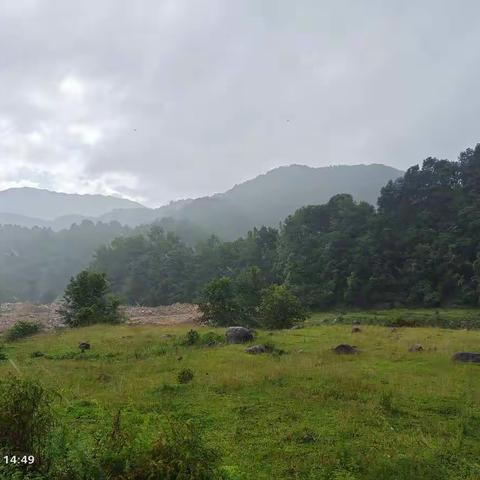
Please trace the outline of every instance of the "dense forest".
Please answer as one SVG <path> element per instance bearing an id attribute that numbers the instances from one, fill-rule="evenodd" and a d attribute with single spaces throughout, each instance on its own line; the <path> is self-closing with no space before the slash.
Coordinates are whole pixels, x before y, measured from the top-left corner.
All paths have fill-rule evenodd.
<path id="1" fill-rule="evenodd" d="M 460 154 L 458 161 L 426 159 L 421 167 L 413 166 L 401 178 L 389 182 L 381 191 L 377 209 L 365 202 L 355 202 L 350 194 L 338 194 L 323 205 L 304 206 L 288 217 L 278 229 L 269 227 L 255 228 L 242 238 L 225 242 L 214 236 L 208 237 L 202 229 L 187 223 L 179 225 L 173 219 L 133 230 L 116 223 L 94 225 L 89 222 L 57 234 L 45 228 L 29 230 L 2 226 L 2 242 L 10 241 L 10 254 L 1 259 L 0 288 L 5 298 L 31 299 L 38 301 L 51 300 L 60 293 L 70 275 L 84 267 L 97 249 L 90 268 L 107 273 L 113 289 L 125 302 L 151 305 L 198 300 L 205 285 L 214 278 L 229 277 L 240 288 L 260 289 L 273 283 L 287 285 L 309 308 L 327 308 L 337 306 L 397 306 L 479 305 L 480 296 L 480 145 Z M 25 256 L 30 259 L 23 264 Z"/>
<path id="2" fill-rule="evenodd" d="M 56 232 L 49 228 L 35 227 L 31 228 L 9 225 L 0 226 L 0 302 L 17 301 L 30 301 L 44 303 L 52 302 L 61 295 L 70 277 L 88 266 L 96 250 L 101 246 L 109 243 L 117 237 L 139 234 L 147 231 L 151 227 L 141 226 L 134 229 L 115 222 L 104 223 L 85 220 L 78 224 L 74 224 L 70 228 Z M 192 245 L 209 236 L 202 229 L 185 221 L 176 221 L 166 218 L 155 223 L 164 230 L 173 232 L 188 245 Z"/>
<path id="3" fill-rule="evenodd" d="M 190 248 L 176 236 L 153 227 L 148 234 L 116 239 L 111 245 L 102 247 L 97 253 L 92 267 L 107 273 L 115 290 L 129 303 L 156 304 L 196 300 L 207 281 L 224 276 L 240 282 L 254 266 L 260 273 L 254 277 L 258 287 L 272 283 L 287 284 L 310 308 L 327 308 L 335 306 L 393 306 L 398 305 L 435 306 L 449 304 L 478 305 L 480 297 L 480 145 L 461 153 L 458 162 L 427 158 L 421 167 L 413 166 L 401 178 L 390 182 L 382 189 L 377 209 L 364 202 L 357 203 L 347 194 L 336 195 L 325 205 L 302 207 L 284 221 L 279 230 L 265 227 L 251 231 L 246 237 L 232 242 L 222 242 L 215 236 Z"/>

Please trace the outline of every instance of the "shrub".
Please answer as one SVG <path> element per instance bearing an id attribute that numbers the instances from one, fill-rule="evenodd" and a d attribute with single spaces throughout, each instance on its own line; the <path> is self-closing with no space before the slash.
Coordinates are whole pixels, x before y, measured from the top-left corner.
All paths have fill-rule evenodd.
<path id="1" fill-rule="evenodd" d="M 234 282 L 236 297 L 236 301 L 239 306 L 242 325 L 253 327 L 258 325 L 258 308 L 260 304 L 262 291 L 266 286 L 266 282 L 264 276 L 261 271 L 257 266 L 251 266 L 239 272 L 234 278 Z"/>
<path id="2" fill-rule="evenodd" d="M 4 351 L 4 349 L 3 345 L 0 345 L 0 361 L 4 361 L 7 360 L 7 357 Z"/>
<path id="3" fill-rule="evenodd" d="M 62 314 L 66 324 L 72 327 L 82 326 L 97 323 L 119 323 L 122 319 L 118 311 L 119 305 L 119 301 L 117 297 L 109 293 L 109 286 L 105 274 L 86 270 L 81 272 L 75 277 L 71 279 L 65 291 L 63 299 L 64 301 L 63 307 L 58 311 Z"/>
<path id="4" fill-rule="evenodd" d="M 37 459 L 41 458 L 50 432 L 54 422 L 51 406 L 53 396 L 37 382 L 29 379 L 22 379 L 9 375 L 6 379 L 0 380 L 0 449 L 1 455 L 34 455 Z"/>
<path id="5" fill-rule="evenodd" d="M 78 438 L 71 442 L 70 451 L 59 459 L 59 464 L 64 460 L 64 465 L 57 465 L 57 472 L 63 472 L 51 478 L 57 480 L 113 479 L 124 480 L 144 480 L 148 479 L 175 480 L 219 480 L 223 478 L 220 472 L 220 458 L 218 452 L 206 446 L 198 431 L 190 421 L 184 423 L 176 422 L 160 430 L 159 434 L 153 435 L 147 425 L 137 421 L 133 423 L 136 415 L 131 412 L 121 416 L 119 411 L 108 425 L 104 423 L 105 418 L 99 417 L 100 425 L 95 434 L 86 439 Z"/>
<path id="6" fill-rule="evenodd" d="M 259 310 L 260 320 L 263 327 L 271 329 L 286 328 L 290 327 L 296 322 L 304 320 L 306 316 L 305 312 L 298 299 L 289 289 L 284 286 L 278 285 L 272 285 L 263 291 L 262 298 Z"/>
<path id="7" fill-rule="evenodd" d="M 183 369 L 178 373 L 177 378 L 178 382 L 182 384 L 184 384 L 188 383 L 193 380 L 194 374 L 192 370 L 190 369 Z"/>
<path id="8" fill-rule="evenodd" d="M 209 324 L 219 326 L 230 326 L 237 322 L 240 315 L 239 307 L 235 299 L 235 293 L 231 279 L 225 277 L 221 277 L 213 280 L 207 284 L 204 288 L 199 306 L 204 318 Z"/>
<path id="9" fill-rule="evenodd" d="M 183 346 L 184 345 L 191 346 L 198 344 L 200 340 L 200 336 L 198 332 L 192 329 L 191 330 L 187 332 L 187 333 L 182 341 Z"/>
<path id="10" fill-rule="evenodd" d="M 145 465 L 140 467 L 137 475 L 129 475 L 129 480 L 140 480 L 146 478 L 156 478 L 164 480 L 176 480 L 180 479 L 197 480 L 218 480 L 225 478 L 220 471 L 219 464 L 220 458 L 217 451 L 207 446 L 197 430 L 191 422 L 173 424 L 155 444 L 150 454 L 150 458 Z"/>
<path id="11" fill-rule="evenodd" d="M 25 337 L 33 335 L 37 333 L 41 330 L 41 324 L 24 321 L 17 321 L 6 333 L 4 338 L 8 341 L 15 341 Z"/>
<path id="12" fill-rule="evenodd" d="M 224 343 L 224 337 L 214 332 L 207 332 L 201 337 L 200 341 L 202 345 L 209 346 L 215 346 Z"/>

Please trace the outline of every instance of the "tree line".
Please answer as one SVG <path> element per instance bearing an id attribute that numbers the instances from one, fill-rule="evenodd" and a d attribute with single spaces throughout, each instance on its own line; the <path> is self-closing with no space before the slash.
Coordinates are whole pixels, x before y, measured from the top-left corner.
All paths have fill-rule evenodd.
<path id="1" fill-rule="evenodd" d="M 396 306 L 478 305 L 480 297 L 480 144 L 461 153 L 457 162 L 427 157 L 422 166 L 413 166 L 400 178 L 387 184 L 381 191 L 377 209 L 364 202 L 356 202 L 347 194 L 336 195 L 326 204 L 303 207 L 287 218 L 278 229 L 264 227 L 252 230 L 244 238 L 224 243 L 214 235 L 193 245 L 188 245 L 172 232 L 167 232 L 157 225 L 138 235 L 120 237 L 97 251 L 91 268 L 106 273 L 114 290 L 125 302 L 152 305 L 180 302 L 201 301 L 213 282 L 223 282 L 224 293 L 230 290 L 230 300 L 245 311 L 260 307 L 259 292 L 272 285 L 282 285 L 297 296 L 309 308 Z"/>

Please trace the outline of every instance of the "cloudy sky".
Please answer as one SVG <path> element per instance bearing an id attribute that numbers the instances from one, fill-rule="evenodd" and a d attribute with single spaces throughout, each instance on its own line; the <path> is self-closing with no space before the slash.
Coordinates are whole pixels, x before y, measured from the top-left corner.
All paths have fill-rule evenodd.
<path id="1" fill-rule="evenodd" d="M 336 164 L 384 163 L 404 169 L 430 155 L 453 159 L 463 149 L 480 141 L 479 119 L 480 103 L 480 2 L 476 0 L 388 0 L 136 0 L 0 0 L 0 189 L 18 186 L 32 186 L 68 192 L 116 194 L 140 200 L 153 207 L 178 198 L 193 197 L 221 191 L 276 166 L 295 163 L 317 166 Z"/>

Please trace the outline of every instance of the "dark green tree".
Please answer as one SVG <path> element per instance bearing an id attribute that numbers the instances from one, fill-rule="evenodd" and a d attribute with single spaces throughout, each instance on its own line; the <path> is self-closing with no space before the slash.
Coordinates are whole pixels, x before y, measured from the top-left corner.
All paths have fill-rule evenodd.
<path id="1" fill-rule="evenodd" d="M 213 280 L 207 284 L 204 288 L 201 302 L 199 306 L 204 318 L 209 324 L 217 326 L 231 326 L 239 323 L 240 317 L 240 308 L 236 301 L 232 280 L 227 277 L 221 277 Z"/>
<path id="2" fill-rule="evenodd" d="M 66 289 L 64 295 L 62 308 L 59 310 L 68 326 L 75 327 L 99 323 L 117 323 L 121 322 L 122 318 L 119 312 L 119 301 L 117 297 L 109 292 L 109 286 L 105 274 L 93 271 L 84 270 L 71 280 Z"/>
<path id="3" fill-rule="evenodd" d="M 262 297 L 259 309 L 259 316 L 262 327 L 270 329 L 279 329 L 288 328 L 296 323 L 305 319 L 306 314 L 298 298 L 286 287 L 282 285 L 276 285 L 274 284 L 265 289 L 262 293 Z"/>

